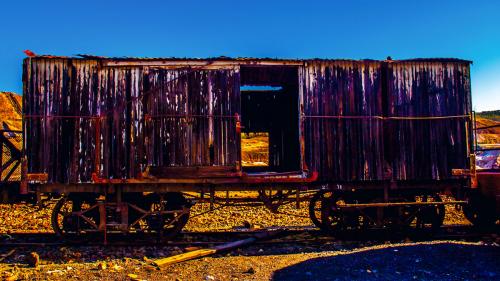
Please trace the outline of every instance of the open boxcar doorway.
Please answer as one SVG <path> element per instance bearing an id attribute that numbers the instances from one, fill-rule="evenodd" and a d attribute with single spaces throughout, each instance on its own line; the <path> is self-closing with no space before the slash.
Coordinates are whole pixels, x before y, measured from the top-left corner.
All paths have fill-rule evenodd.
<path id="1" fill-rule="evenodd" d="M 243 172 L 285 172 L 300 171 L 299 118 L 299 102 L 298 67 L 286 66 L 242 66 L 240 70 L 241 113 L 241 158 Z"/>

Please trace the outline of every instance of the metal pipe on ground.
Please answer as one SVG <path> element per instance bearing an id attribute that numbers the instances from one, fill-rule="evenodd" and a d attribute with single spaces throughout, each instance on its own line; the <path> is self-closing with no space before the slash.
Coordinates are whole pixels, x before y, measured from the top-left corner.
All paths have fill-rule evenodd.
<path id="1" fill-rule="evenodd" d="M 237 248 L 251 244 L 259 240 L 272 238 L 278 235 L 286 232 L 286 229 L 279 229 L 277 230 L 260 232 L 252 237 L 224 244 L 210 248 L 204 249 L 200 249 L 164 258 L 157 259 L 153 261 L 153 265 L 160 267 L 172 264 L 190 260 L 211 255 L 225 251 Z"/>

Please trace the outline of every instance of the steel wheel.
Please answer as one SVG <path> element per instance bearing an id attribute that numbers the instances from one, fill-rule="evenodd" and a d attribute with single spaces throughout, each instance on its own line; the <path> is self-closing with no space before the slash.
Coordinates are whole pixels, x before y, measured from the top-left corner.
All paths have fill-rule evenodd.
<path id="1" fill-rule="evenodd" d="M 323 224 L 321 219 L 322 207 L 324 201 L 328 201 L 332 197 L 333 193 L 332 191 L 326 190 L 320 190 L 314 194 L 310 200 L 308 208 L 309 214 L 309 216 L 314 225 L 324 231 L 328 231 L 328 228 Z"/>
<path id="2" fill-rule="evenodd" d="M 353 230 L 357 230 L 366 223 L 366 218 L 357 210 L 351 210 L 341 209 L 342 205 L 356 203 L 347 192 L 343 194 L 334 194 L 329 198 L 323 198 L 321 205 L 321 224 L 329 233 L 335 234 L 342 231 Z"/>
<path id="3" fill-rule="evenodd" d="M 76 199 L 69 197 L 62 197 L 56 204 L 53 209 L 51 216 L 51 221 L 52 227 L 57 236 L 61 236 L 68 237 L 68 235 L 77 236 L 89 232 L 93 232 L 97 231 L 99 223 L 99 214 L 96 205 L 96 200 L 85 198 L 80 198 Z"/>
<path id="4" fill-rule="evenodd" d="M 466 218 L 475 226 L 485 228 L 491 227 L 495 225 L 497 219 L 496 214 L 495 205 L 495 201 L 477 192 L 477 193 L 471 193 L 468 199 L 469 203 L 463 207 L 463 211 Z"/>
<path id="5" fill-rule="evenodd" d="M 431 227 L 434 231 L 435 230 L 439 229 L 443 224 L 445 216 L 445 205 L 432 205 L 420 207 L 420 209 L 416 215 L 416 227 L 419 228 Z M 416 202 L 443 202 L 438 194 L 433 194 L 431 195 L 418 196 Z"/>
<path id="6" fill-rule="evenodd" d="M 143 215 L 129 226 L 146 233 L 156 234 L 163 239 L 168 239 L 173 237 L 178 234 L 187 223 L 189 218 L 190 204 L 181 193 L 168 193 L 164 194 L 149 194 L 142 198 L 142 206 L 146 205 L 148 209 L 146 210 L 130 205 Z"/>
<path id="7" fill-rule="evenodd" d="M 279 208 L 285 201 L 291 193 L 290 189 L 285 191 L 283 190 L 260 190 L 258 191 L 259 195 L 259 198 L 269 210 L 273 213 L 277 213 Z"/>
<path id="8" fill-rule="evenodd" d="M 389 206 L 383 208 L 380 227 L 389 228 L 393 230 L 402 230 L 406 228 L 410 227 L 411 222 L 415 219 L 415 208 L 411 206 Z M 399 197 L 394 197 L 389 199 L 388 203 L 395 203 L 412 202 L 413 198 L 410 198 L 401 196 Z M 362 212 L 369 215 L 375 221 L 377 221 L 377 208 L 368 208 Z M 381 203 L 385 202 L 383 198 L 378 198 L 371 203 Z"/>

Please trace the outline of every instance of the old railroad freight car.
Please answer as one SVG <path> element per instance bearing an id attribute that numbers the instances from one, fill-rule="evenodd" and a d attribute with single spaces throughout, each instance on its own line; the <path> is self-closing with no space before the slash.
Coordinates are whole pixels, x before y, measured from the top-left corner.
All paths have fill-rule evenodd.
<path id="1" fill-rule="evenodd" d="M 336 224 L 331 209 L 340 201 L 348 204 L 361 203 L 361 208 L 383 207 L 395 208 L 391 201 L 413 202 L 404 207 L 418 215 L 421 202 L 440 217 L 443 207 L 434 193 L 446 189 L 459 190 L 468 185 L 468 178 L 452 176 L 452 169 L 468 169 L 471 150 L 471 109 L 469 61 L 454 59 L 419 59 L 395 61 L 351 60 L 291 60 L 244 58 L 177 59 L 173 58 L 107 58 L 88 56 L 77 58 L 40 56 L 24 59 L 24 132 L 26 165 L 24 190 L 65 194 L 61 204 L 82 205 L 81 201 L 98 205 L 112 201 L 145 211 L 155 202 L 163 202 L 165 212 L 179 209 L 179 216 L 186 216 L 187 202 L 179 192 L 212 192 L 216 190 L 260 190 L 259 201 L 280 201 L 294 190 L 298 197 L 301 190 L 324 188 L 310 203 L 322 205 L 318 216 L 311 207 L 312 220 L 322 226 Z M 268 162 L 260 167 L 242 165 L 241 133 L 265 133 L 268 137 Z M 104 217 L 95 215 L 89 219 L 98 230 L 105 230 Z M 131 229 L 137 216 L 122 224 L 122 229 Z M 77 227 L 68 222 L 71 227 L 61 226 L 61 233 Z M 341 215 L 354 217 L 362 215 L 350 211 Z M 266 194 L 265 189 L 290 190 Z M 107 194 L 106 202 L 96 196 Z M 147 191 L 157 195 L 140 195 Z"/>

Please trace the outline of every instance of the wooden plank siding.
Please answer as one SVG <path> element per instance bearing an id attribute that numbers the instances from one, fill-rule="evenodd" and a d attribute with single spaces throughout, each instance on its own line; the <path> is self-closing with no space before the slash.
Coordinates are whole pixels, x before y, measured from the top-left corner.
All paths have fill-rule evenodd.
<path id="1" fill-rule="evenodd" d="M 394 179 L 401 180 L 432 179 L 436 180 L 452 178 L 451 169 L 463 169 L 468 167 L 467 148 L 471 143 L 467 138 L 466 129 L 466 118 L 460 116 L 471 114 L 469 63 L 425 61 L 388 63 L 388 79 L 386 116 L 391 117 L 405 116 L 410 117 L 427 116 L 431 117 L 446 116 L 457 116 L 456 118 L 440 119 L 405 120 L 390 120 L 385 122 L 385 159 L 391 166 L 391 170 Z M 469 137 L 471 132 L 469 126 Z"/>
<path id="2" fill-rule="evenodd" d="M 236 121 L 235 114 L 240 113 L 239 106 L 239 72 L 235 69 L 202 70 L 198 71 L 180 70 L 150 69 L 146 74 L 148 90 L 153 89 L 146 98 L 147 102 L 148 125 L 147 132 L 148 165 L 157 166 L 234 166 L 239 159 L 238 154 L 238 137 L 236 133 Z"/>
<path id="3" fill-rule="evenodd" d="M 381 67 L 380 62 L 344 61 L 332 62 L 312 61 L 305 67 L 305 79 L 303 95 L 304 113 L 305 156 L 307 165 L 310 169 L 319 171 L 320 179 L 328 181 L 375 180 L 384 178 L 383 170 L 384 166 L 383 157 L 383 121 L 369 117 L 383 115 L 382 102 L 382 90 Z"/>
<path id="4" fill-rule="evenodd" d="M 468 168 L 467 147 L 471 145 L 466 133 L 467 117 L 471 112 L 469 62 L 459 61 L 418 60 L 381 62 L 375 61 L 310 61 L 305 68 L 304 101 L 305 158 L 308 167 L 319 172 L 321 181 L 406 180 L 436 180 L 453 178 L 450 170 Z M 453 116 L 445 119 L 424 118 Z"/>
<path id="5" fill-rule="evenodd" d="M 240 100 L 240 66 L 290 65 L 297 68 L 300 105 L 300 130 L 303 165 L 310 172 L 319 172 L 319 182 L 379 181 L 384 180 L 440 180 L 452 178 L 451 169 L 468 168 L 468 150 L 470 146 L 470 123 L 465 116 L 471 114 L 471 101 L 469 68 L 470 62 L 452 59 L 421 59 L 401 61 L 345 60 L 310 60 L 236 59 L 225 58 L 220 60 L 128 59 L 87 57 L 83 58 L 45 57 L 25 58 L 23 76 L 24 152 L 28 162 L 28 173 L 47 173 L 49 183 L 90 183 L 94 172 L 101 178 L 122 179 L 136 178 L 149 167 L 176 175 L 184 168 L 195 167 L 202 175 L 210 171 L 202 167 L 217 167 L 218 176 L 225 171 L 236 172 L 240 161 L 240 137 L 236 127 L 237 116 L 241 115 Z M 426 119 L 429 117 L 447 117 L 443 119 Z"/>
<path id="6" fill-rule="evenodd" d="M 239 159 L 238 153 L 239 137 L 236 133 L 236 113 L 239 113 L 239 73 L 237 67 L 211 70 L 201 69 L 164 69 L 141 66 L 127 67 L 102 67 L 98 60 L 74 59 L 33 58 L 25 60 L 24 69 L 25 92 L 23 96 L 24 107 L 25 154 L 28 160 L 28 173 L 47 173 L 49 183 L 68 183 L 91 182 L 93 172 L 102 178 L 121 179 L 135 178 L 149 166 L 185 167 L 190 166 L 236 166 Z"/>

